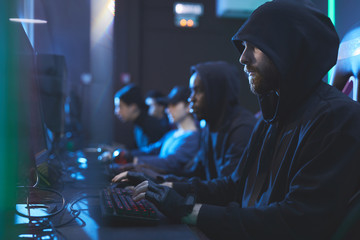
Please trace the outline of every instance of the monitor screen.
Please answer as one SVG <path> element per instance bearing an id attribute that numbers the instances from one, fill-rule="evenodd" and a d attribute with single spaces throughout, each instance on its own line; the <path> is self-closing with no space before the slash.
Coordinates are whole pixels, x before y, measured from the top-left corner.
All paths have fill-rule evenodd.
<path id="1" fill-rule="evenodd" d="M 18 103 L 18 125 L 19 147 L 24 153 L 19 160 L 19 179 L 20 183 L 26 183 L 33 182 L 34 175 L 36 166 L 43 160 L 47 150 L 46 138 L 41 107 L 39 85 L 37 75 L 36 61 L 35 52 L 21 24 L 14 25 L 18 39 L 15 50 L 15 58 L 18 62 L 15 66 L 18 70 L 17 78 L 19 102 Z"/>

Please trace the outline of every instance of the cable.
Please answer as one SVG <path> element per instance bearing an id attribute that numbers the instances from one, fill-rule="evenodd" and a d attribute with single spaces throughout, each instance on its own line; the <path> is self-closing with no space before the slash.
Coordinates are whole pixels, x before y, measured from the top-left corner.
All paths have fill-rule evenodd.
<path id="1" fill-rule="evenodd" d="M 70 223 L 77 218 L 78 218 L 79 214 L 80 216 L 81 211 L 74 211 L 75 216 L 74 214 L 71 219 L 70 219 L 64 223 L 58 224 L 59 225 L 54 225 L 54 228 L 60 228 Z M 70 213 L 72 216 L 72 211 Z"/>
<path id="2" fill-rule="evenodd" d="M 21 188 L 28 189 L 28 193 L 30 190 L 31 189 L 38 190 L 42 191 L 55 193 L 57 195 L 62 199 L 62 205 L 60 209 L 55 212 L 42 216 L 30 216 L 30 207 L 31 209 L 29 202 L 29 196 L 27 196 L 27 206 L 29 215 L 26 215 L 20 212 L 16 209 L 16 213 L 20 216 L 25 217 L 30 219 L 34 219 L 47 218 L 57 215 L 59 213 L 64 210 L 65 206 L 65 199 L 61 193 L 55 190 L 46 188 L 39 188 L 31 186 L 17 186 L 17 188 Z"/>
<path id="3" fill-rule="evenodd" d="M 83 199 L 88 198 L 99 198 L 99 195 L 85 195 L 87 196 L 83 196 L 74 201 L 70 206 L 70 210 L 73 211 L 80 211 L 82 210 L 73 209 L 73 206 L 78 202 Z"/>
<path id="4" fill-rule="evenodd" d="M 39 183 L 39 174 L 37 168 L 38 167 L 35 167 L 35 171 L 36 179 L 35 183 L 31 186 L 33 187 L 37 187 L 37 186 Z"/>
<path id="5" fill-rule="evenodd" d="M 67 221 L 64 223 L 59 224 L 53 227 L 58 228 L 59 228 L 64 226 L 70 223 L 77 218 L 81 220 L 83 222 L 83 226 L 86 226 L 86 224 L 83 220 L 79 218 L 79 216 L 82 210 L 74 209 L 73 206 L 80 201 L 86 198 L 99 198 L 99 196 L 97 195 L 88 195 L 80 197 L 74 201 L 70 204 L 70 213 L 71 215 L 74 214 L 71 219 Z"/>

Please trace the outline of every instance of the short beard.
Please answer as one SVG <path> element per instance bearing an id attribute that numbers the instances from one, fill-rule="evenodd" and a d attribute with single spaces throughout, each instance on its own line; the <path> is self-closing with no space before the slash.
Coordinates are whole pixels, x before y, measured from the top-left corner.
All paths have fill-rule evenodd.
<path id="1" fill-rule="evenodd" d="M 269 86 L 264 85 L 264 79 L 260 76 L 257 74 L 256 78 L 251 80 L 249 80 L 249 86 L 252 93 L 256 95 L 266 94 L 268 92 L 272 90 L 272 89 L 269 88 Z"/>
<path id="2" fill-rule="evenodd" d="M 265 79 L 259 72 L 256 72 L 255 79 L 254 76 L 252 80 L 249 79 L 249 86 L 251 91 L 256 95 L 260 95 L 269 93 L 271 91 L 277 91 L 279 86 L 278 81 L 277 75 L 276 75 L 272 72 L 271 72 L 266 76 L 269 78 Z"/>

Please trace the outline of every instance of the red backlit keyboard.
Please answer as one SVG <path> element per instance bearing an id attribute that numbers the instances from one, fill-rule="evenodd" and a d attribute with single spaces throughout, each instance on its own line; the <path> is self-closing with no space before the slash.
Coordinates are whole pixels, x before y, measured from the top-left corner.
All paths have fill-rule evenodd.
<path id="1" fill-rule="evenodd" d="M 134 201 L 131 196 L 131 191 L 121 188 L 113 188 L 109 187 L 101 190 L 100 197 L 100 205 L 103 218 L 107 221 L 111 221 L 112 223 L 121 222 L 145 224 L 151 223 L 149 224 L 157 223 L 159 220 L 157 213 L 154 208 L 152 204 L 146 200 Z"/>

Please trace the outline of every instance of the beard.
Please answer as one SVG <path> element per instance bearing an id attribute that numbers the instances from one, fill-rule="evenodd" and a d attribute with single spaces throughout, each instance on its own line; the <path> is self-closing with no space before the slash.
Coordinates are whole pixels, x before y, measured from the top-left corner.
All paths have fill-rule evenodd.
<path id="1" fill-rule="evenodd" d="M 244 71 L 247 75 L 250 89 L 253 93 L 257 95 L 264 94 L 264 92 L 267 90 L 263 89 L 264 85 L 264 79 L 257 69 L 253 67 L 245 66 L 244 69 Z"/>
<path id="2" fill-rule="evenodd" d="M 249 77 L 249 83 L 250 89 L 253 94 L 261 94 L 257 88 L 258 85 L 256 81 L 258 80 L 251 77 Z"/>
<path id="3" fill-rule="evenodd" d="M 247 74 L 249 83 L 250 90 L 255 94 L 258 95 L 266 94 L 272 90 L 276 90 L 277 86 L 276 82 L 278 80 L 273 78 L 273 74 L 266 74 L 267 78 L 263 77 L 266 76 L 258 69 L 254 67 L 249 66 L 245 66 L 243 71 Z"/>

